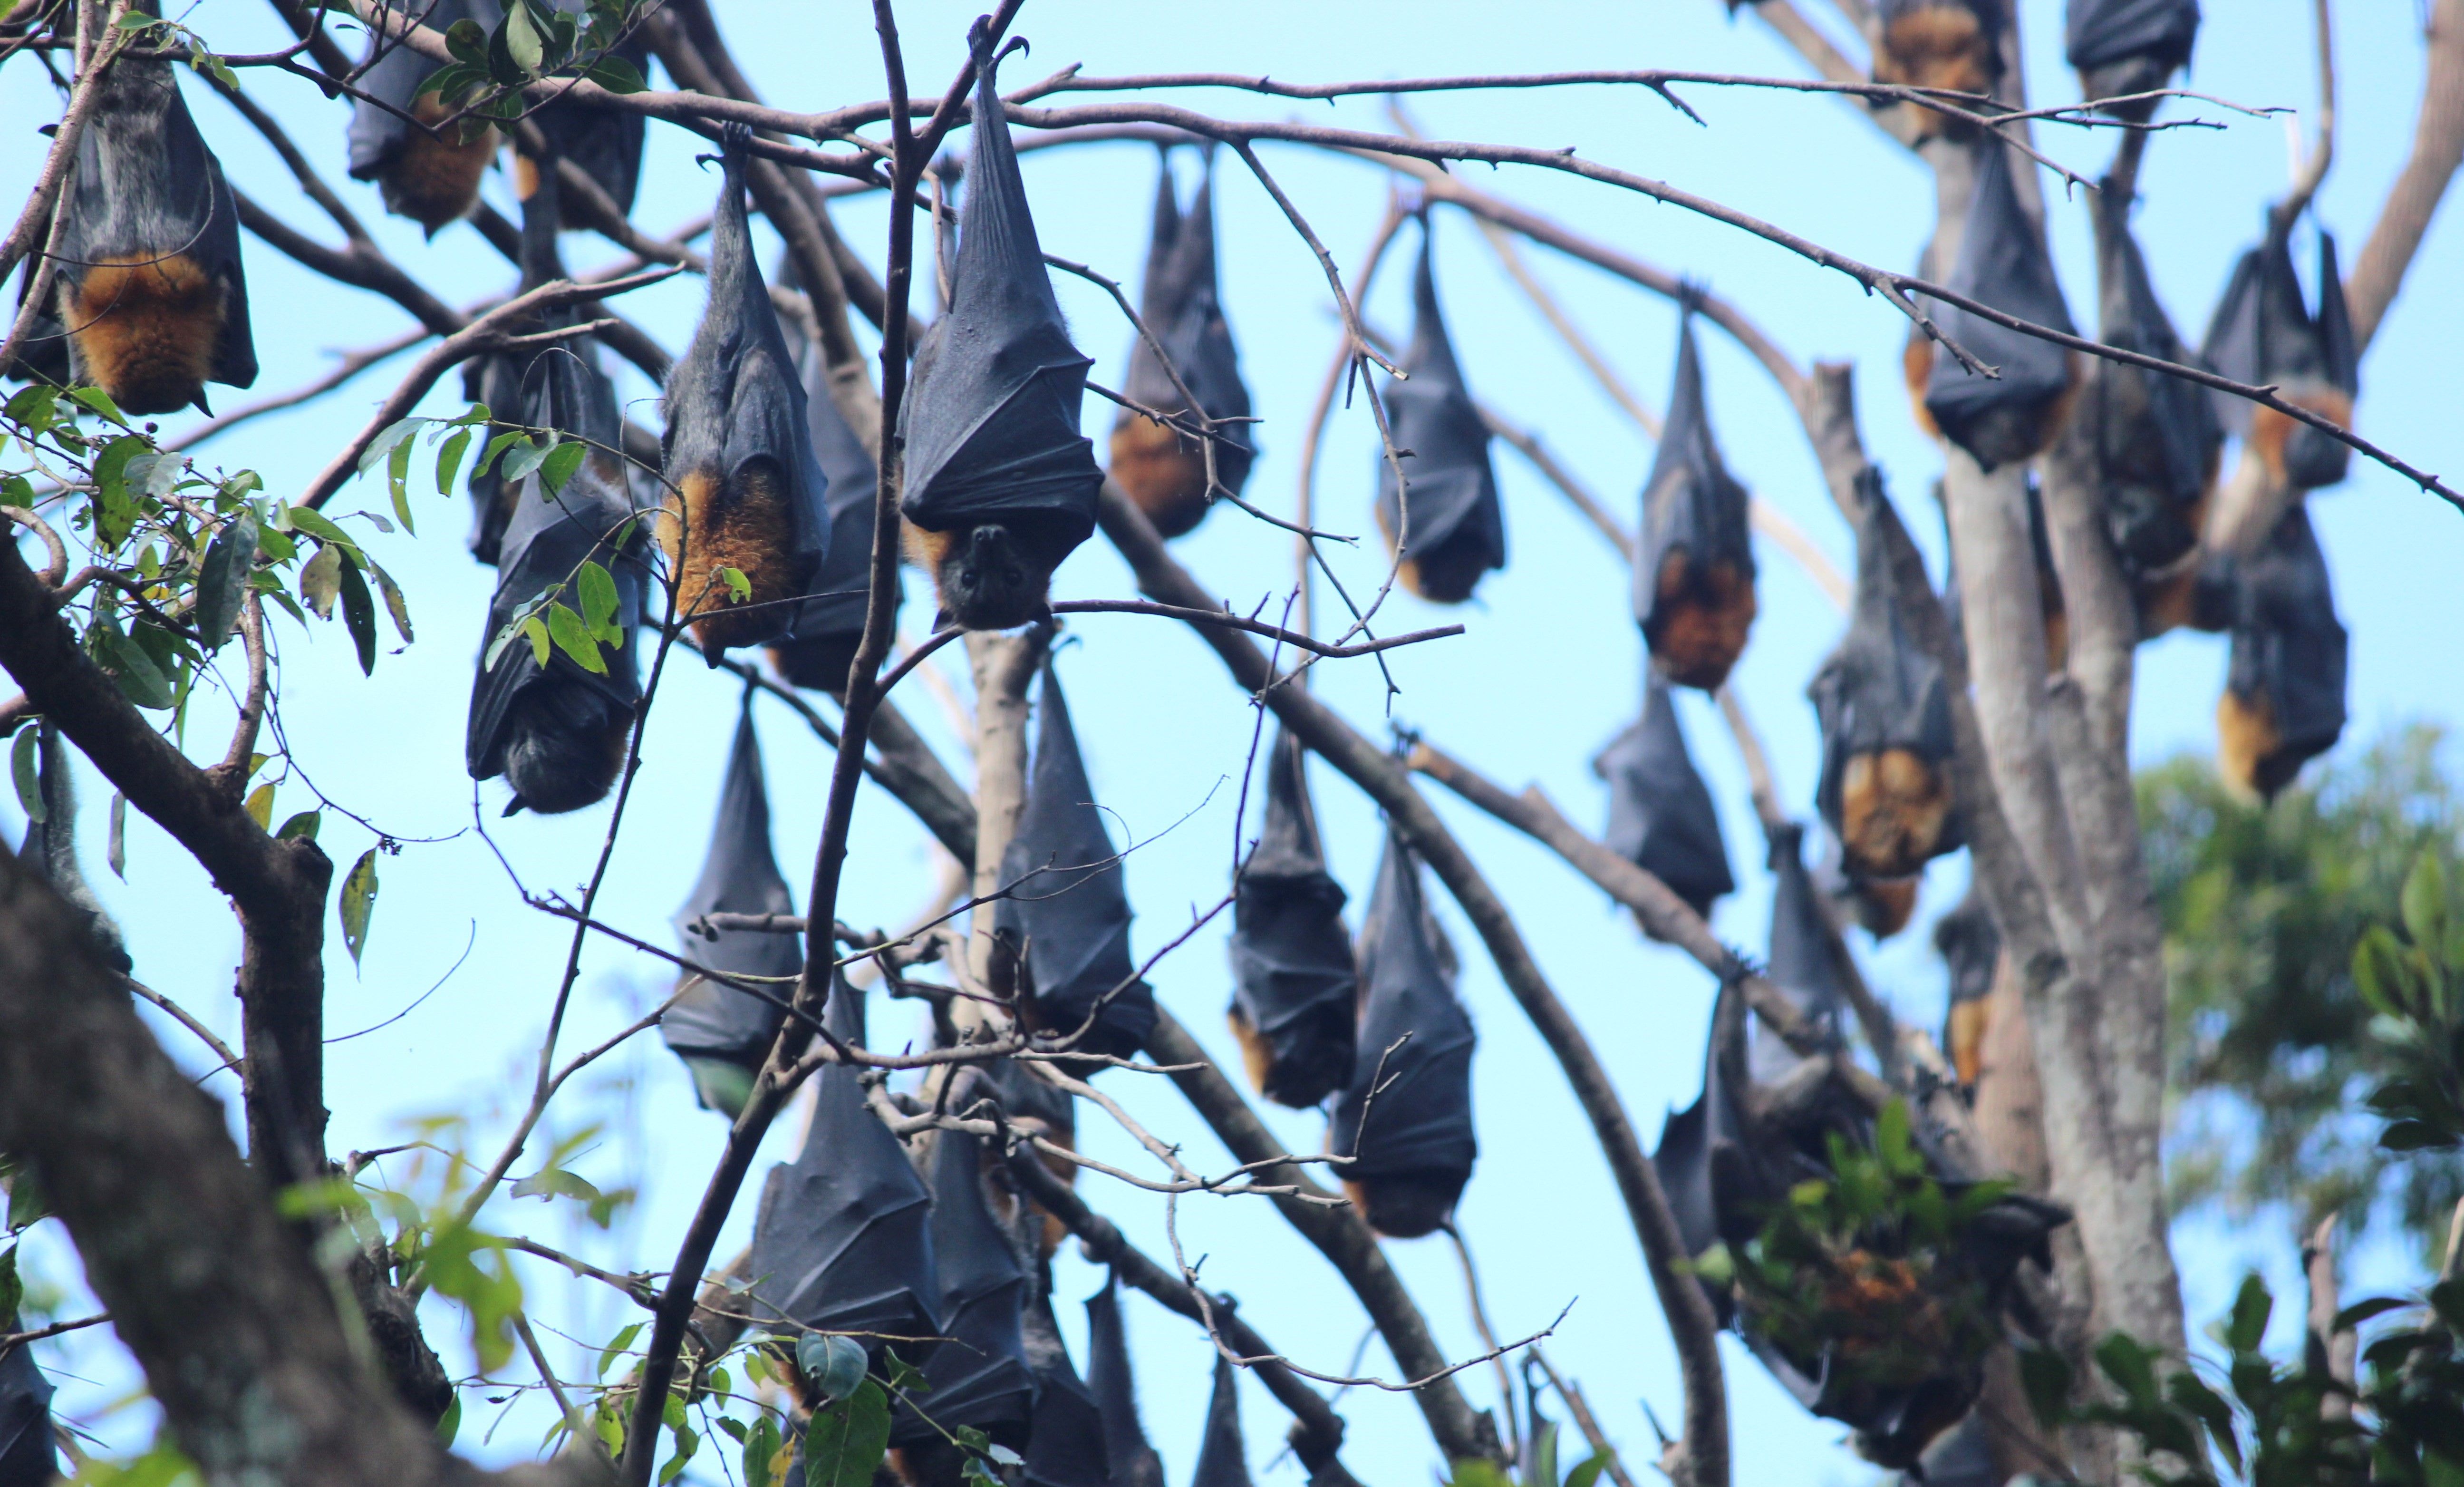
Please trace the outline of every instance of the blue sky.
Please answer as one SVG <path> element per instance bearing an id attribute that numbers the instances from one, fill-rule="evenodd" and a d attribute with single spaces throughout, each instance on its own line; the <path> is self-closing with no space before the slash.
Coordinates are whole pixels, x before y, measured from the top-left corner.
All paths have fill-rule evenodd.
<path id="1" fill-rule="evenodd" d="M 338 1034 L 377 1023 L 436 989 L 397 1025 L 330 1050 L 334 1151 L 394 1144 L 411 1118 L 459 1111 L 493 1154 L 535 1054 L 567 935 L 521 903 L 472 824 L 460 747 L 467 679 L 493 578 L 462 552 L 467 512 L 430 494 L 416 507 L 421 533 L 367 538 L 407 589 L 420 639 L 363 680 L 340 631 L 278 626 L 294 773 L 276 810 L 314 805 L 307 782 L 410 846 L 387 858 L 364 967 L 333 945 L 327 1024 Z M 1501 1333 L 1529 1333 L 1577 1300 L 1550 1349 L 1639 1464 L 1652 1455 L 1641 1406 L 1677 1417 L 1675 1365 L 1630 1232 L 1580 1112 L 1449 904 L 1482 1046 L 1474 1071 L 1484 1157 L 1461 1210 Z M 1080 60 L 1090 74 L 1209 70 L 1322 79 L 1632 65 L 1794 76 L 1802 69 L 1757 22 L 1705 0 L 1635 6 L 1260 3 L 1237 7 L 1031 4 L 1013 83 Z M 1459 611 L 1393 599 L 1392 626 L 1464 622 L 1466 635 L 1395 655 L 1395 716 L 1510 787 L 1536 781 L 1577 820 L 1596 825 L 1604 805 L 1587 762 L 1638 707 L 1640 649 L 1615 558 L 1519 457 L 1501 448 L 1510 563 Z M 1931 225 L 1931 184 L 1914 161 L 1838 100 L 1695 88 L 1699 127 L 1639 90 L 1579 89 L 1417 99 L 1420 125 L 1439 137 L 1563 146 L 1705 193 L 1874 263 L 1909 263 Z M 1097 794 L 1144 848 L 1128 868 L 1143 955 L 1221 894 L 1252 713 L 1199 641 L 1161 620 L 1087 615 L 1060 662 Z M 1467 178 L 1654 262 L 1708 280 L 1796 357 L 1856 363 L 1866 439 L 1928 548 L 1941 546 L 1925 493 L 1940 465 L 1898 391 L 1899 318 L 1841 277 L 1675 208 L 1552 173 L 1471 167 Z M 1437 802 L 1503 891 L 1551 982 L 1588 1029 L 1642 1128 L 1693 1099 L 1711 983 L 1689 960 L 1645 944 L 1606 899 L 1540 849 L 1440 795 Z M 2408 719 L 2453 721 L 2464 650 L 2440 640 L 2464 546 L 2464 518 L 2360 460 L 2349 482 L 2312 503 L 2352 638 L 2350 745 Z M 1651 445 L 1563 351 L 1460 214 L 1438 215 L 1441 293 L 1474 392 L 1529 427 L 1630 521 Z M 490 1221 L 628 1269 L 671 1255 L 722 1135 L 665 1052 L 650 1038 L 611 1058 L 557 1130 L 605 1127 L 577 1170 L 641 1195 L 612 1233 L 579 1231 L 564 1211 L 500 1199 Z M 1219 195 L 1225 299 L 1262 417 L 1250 499 L 1288 510 L 1307 410 L 1334 341 L 1333 308 L 1313 260 L 1259 187 L 1227 160 Z M 2168 133 L 2151 147 L 2138 228 L 2161 296 L 2193 335 L 2288 169 L 2286 125 L 2200 109 L 2229 127 Z M 698 869 L 735 707 L 732 682 L 679 667 L 649 727 L 646 766 L 602 904 L 608 918 L 656 939 Z M 2363 370 L 2362 431 L 2431 470 L 2464 471 L 2447 358 L 2464 329 L 2464 229 L 2453 208 L 2438 221 Z M 1185 1205 L 1181 1238 L 1265 1335 L 1319 1368 L 1341 1369 L 1364 1327 L 1355 1302 L 1309 1248 L 1254 1200 Z M 2409 142 L 2421 58 L 2412 5 L 2343 7 L 2339 161 L 2319 203 L 2351 262 Z M 131 821 L 128 881 L 99 885 L 128 929 L 139 976 L 234 1036 L 236 931 L 204 876 L 151 824 Z M 1837 614 L 1786 556 L 1763 547 L 1762 615 L 1736 684 L 1771 745 L 1785 799 L 1810 816 L 1815 731 L 1801 690 L 1840 629 Z M 881 95 L 868 7 L 833 0 L 720 7 L 740 58 L 773 102 L 816 108 Z M 1852 547 L 1779 390 L 1732 343 L 1705 331 L 1710 407 L 1732 467 L 1846 567 Z M 1045 248 L 1135 282 L 1155 167 L 1151 148 L 1122 144 L 1030 156 L 1024 169 Z M 248 242 L 262 394 L 312 379 L 334 350 L 382 341 L 407 323 L 393 306 L 315 277 Z M 509 284 L 511 270 L 466 227 L 428 241 L 342 177 L 344 114 L 299 80 L 259 72 L 248 83 L 415 277 L 456 301 Z M 2314 107 L 2308 7 L 2293 0 L 2215 5 L 2190 85 L 2242 102 Z M 1872 1474 L 1733 1347 L 1729 1370 L 1739 1481 L 1861 1481 Z M 1665 399 L 1674 307 L 1544 250 L 1527 250 L 1539 272 L 1647 403 Z M 2183 634 L 2144 649 L 2132 749 L 2140 763 L 2211 746 L 2222 640 Z M 1139 1299 L 1129 1304 L 1150 1427 L 1176 1480 L 1194 1464 L 1209 1358 L 1192 1328 Z M 399 362 L 311 408 L 264 419 L 202 453 L 295 491 L 365 418 Z M 867 790 L 841 916 L 861 924 L 902 921 L 930 889 L 934 849 L 891 801 Z M 1273 144 L 1261 152 L 1348 272 L 1382 209 L 1385 181 L 1362 164 Z M 1683 716 L 1720 803 L 1743 886 L 1715 915 L 1724 939 L 1761 945 L 1769 898 L 1740 766 L 1707 701 L 1686 698 Z M 829 757 L 789 715 L 761 707 L 781 858 L 801 884 L 818 826 Z M 1201 581 L 1244 606 L 1290 585 L 1287 536 L 1231 511 L 1179 545 Z M 533 889 L 577 883 L 605 832 L 605 811 L 496 823 L 495 784 L 478 792 L 494 836 Z M 1398 1395 L 1353 1391 L 1351 1463 L 1374 1482 L 1413 1480 L 1438 1464 L 1415 1412 Z M 656 964 L 590 945 L 566 1046 L 584 1047 L 651 1005 L 666 982 Z M 193 109 L 237 186 L 320 238 L 333 235 L 238 117 L 192 86 Z M 1368 534 L 1375 434 L 1358 408 L 1334 419 L 1320 468 L 1320 524 Z M 2184 1236 L 2192 1320 L 2217 1312 L 2247 1261 L 2282 1254 L 2280 1231 L 2201 1224 Z M 655 126 L 636 220 L 653 232 L 705 211 L 715 184 L 688 137 Z M 1228 982 L 1219 924 L 1158 968 L 1158 995 L 1221 1053 Z M 1453 1255 L 1436 1239 L 1390 1248 L 1451 1354 L 1477 1352 Z M 1379 842 L 1375 810 L 1338 776 L 1312 775 L 1337 875 L 1364 895 Z M 594 1348 L 627 1319 L 621 1301 L 525 1260 L 540 1321 Z M 99 1415 L 129 1387 L 125 1360 L 92 1335 L 43 1346 L 73 1411 Z M 1939 1014 L 1942 974 L 1921 926 L 1868 955 L 1876 986 L 1920 1022 Z M 971 7 L 903 6 L 910 73 L 923 91 L 956 69 Z M 1101 380 L 1115 386 L 1131 333 L 1099 291 L 1066 278 L 1056 286 Z M 1203 1166 L 1229 1163 L 1168 1091 L 1115 1073 L 1106 1083 Z M 2053 192 L 2055 247 L 2076 319 L 2093 321 L 2086 209 Z M 1382 108 L 1190 93 L 1175 100 L 1225 114 L 1382 125 Z M 57 111 L 50 86 L 24 61 L 0 76 L 0 137 L 24 139 Z M 2059 57 L 2059 7 L 2036 0 L 2025 20 L 2034 98 L 2077 96 Z M 698 313 L 699 284 L 681 280 L 631 298 L 625 308 L 679 348 Z M 231 52 L 280 45 L 269 11 L 217 0 L 190 22 Z M 1320 690 L 1367 732 L 1382 728 L 1375 669 L 1355 661 L 1321 668 Z M 1143 1245 L 1162 1249 L 1162 1210 L 1145 1196 L 1092 1179 L 1083 1188 Z M 1063 567 L 1063 597 L 1127 594 L 1129 575 L 1099 540 Z M 1278 1453 L 1282 1412 L 1249 1383 L 1246 1424 L 1257 1467 Z M 2093 176 L 2111 137 L 2054 129 L 2040 146 Z M 522 1401 L 485 1453 L 526 1453 L 548 1415 Z M 882 207 L 855 201 L 839 221 L 877 264 Z M 1058 1278 L 1071 1338 L 1095 1273 L 1070 1258 Z M 1404 325 L 1403 278 L 1388 275 L 1370 299 L 1373 321 Z M 23 192 L 39 150 L 0 158 L 0 200 Z M 1965 865 L 1938 863 L 1922 913 L 1954 902 Z M 1087 1121 L 1081 1140 L 1105 1159 L 1137 1160 L 1128 1140 Z M 331 817 L 323 841 L 346 864 L 374 837 Z M 1292 1147 L 1318 1146 L 1318 1117 L 1269 1111 Z M 1373 540 L 1335 562 L 1371 588 L 1382 567 Z M 101 784 L 87 771 L 89 859 L 99 877 Z M 950 732 L 923 688 L 899 700 L 937 739 Z M 619 385 L 654 427 L 654 390 L 627 368 Z M 203 1073 L 202 1049 L 166 1023 L 165 1045 Z M 353 486 L 335 509 L 384 509 L 383 491 Z M 586 1374 L 584 1347 L 550 1342 L 559 1369 Z M 98 1428 L 124 1441 L 140 1417 L 123 1411 Z M 876 1007 L 875 1028 L 904 1028 L 910 1009 Z M 721 1251 L 750 1235 L 749 1192 Z M 473 1398 L 466 1445 L 495 1412 Z M 578 266 L 610 255 L 573 236 Z"/>

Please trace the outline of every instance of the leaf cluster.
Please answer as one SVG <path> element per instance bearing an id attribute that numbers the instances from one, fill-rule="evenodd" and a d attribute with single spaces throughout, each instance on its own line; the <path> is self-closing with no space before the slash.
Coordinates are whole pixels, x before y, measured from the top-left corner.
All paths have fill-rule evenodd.
<path id="1" fill-rule="evenodd" d="M 647 85 L 637 66 L 613 51 L 634 22 L 638 0 L 591 0 L 578 11 L 539 0 L 511 0 L 501 22 L 493 31 L 467 17 L 452 23 L 444 35 L 453 59 L 437 69 L 421 84 L 420 96 L 433 94 L 448 105 L 464 108 L 474 120 L 517 121 L 528 111 L 522 90 L 528 84 L 557 76 L 583 78 L 619 95 L 641 92 Z"/>

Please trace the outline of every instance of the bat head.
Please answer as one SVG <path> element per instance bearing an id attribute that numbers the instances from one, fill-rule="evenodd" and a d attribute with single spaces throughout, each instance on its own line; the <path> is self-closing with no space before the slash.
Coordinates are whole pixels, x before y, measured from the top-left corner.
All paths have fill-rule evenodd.
<path id="1" fill-rule="evenodd" d="M 593 688 L 577 685 L 560 685 L 550 682 L 526 689 L 509 705 L 503 772 L 515 793 L 506 814 L 524 809 L 543 813 L 566 813 L 595 804 L 608 793 L 623 764 L 631 720 L 630 712 Z"/>
<path id="2" fill-rule="evenodd" d="M 957 624 L 969 630 L 1008 629 L 1039 620 L 1045 613 L 1051 564 L 1020 524 L 987 521 L 957 531 L 925 534 L 942 610 Z"/>

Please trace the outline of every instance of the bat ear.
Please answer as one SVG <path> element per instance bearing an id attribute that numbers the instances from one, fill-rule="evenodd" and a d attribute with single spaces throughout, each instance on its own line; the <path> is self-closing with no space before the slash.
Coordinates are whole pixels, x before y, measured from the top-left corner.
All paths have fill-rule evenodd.
<path id="1" fill-rule="evenodd" d="M 500 812 L 500 818 L 509 818 L 524 810 L 526 802 L 517 793 L 507 804 Z"/>
<path id="2" fill-rule="evenodd" d="M 192 402 L 199 411 L 209 417 L 214 416 L 209 403 L 207 394 L 201 386 Z"/>

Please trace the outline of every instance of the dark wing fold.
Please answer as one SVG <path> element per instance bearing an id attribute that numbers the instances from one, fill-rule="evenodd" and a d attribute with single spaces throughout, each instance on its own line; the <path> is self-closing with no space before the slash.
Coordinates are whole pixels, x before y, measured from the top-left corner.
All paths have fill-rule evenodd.
<path id="1" fill-rule="evenodd" d="M 1169 164 L 1161 170 L 1139 313 L 1204 415 L 1214 418 L 1244 417 L 1251 411 L 1251 397 L 1240 373 L 1237 351 L 1221 303 L 1212 202 L 1212 155 L 1187 213 L 1177 210 Z M 1133 339 L 1124 390 L 1133 400 L 1169 411 L 1186 411 L 1189 403 L 1144 338 Z M 1243 486 L 1253 456 L 1248 427 L 1240 425 L 1221 431 L 1233 443 L 1218 445 L 1218 476 L 1236 492 Z"/>
<path id="2" fill-rule="evenodd" d="M 1218 1352 L 1215 1358 L 1212 1387 L 1199 1454 L 1191 1480 L 1193 1487 L 1250 1487 L 1251 1481 L 1240 1422 L 1237 1378 L 1231 1364 Z"/>
<path id="3" fill-rule="evenodd" d="M 1741 1098 L 1745 1082 L 1746 1011 L 1741 998 L 1725 990 L 1715 1005 L 1705 1058 L 1703 1091 L 1692 1105 L 1668 1117 L 1652 1158 L 1688 1257 L 1700 1257 L 1719 1244 L 1740 1249 L 1760 1229 L 1760 1209 L 1773 1196 L 1777 1183 L 1751 1136 Z M 1705 1283 L 1704 1287 L 1723 1323 L 1728 1321 L 1735 1303 L 1727 1288 Z"/>
<path id="4" fill-rule="evenodd" d="M 1407 487 L 1398 494 L 1393 463 L 1379 454 L 1376 516 L 1391 544 L 1401 543 L 1432 597 L 1455 601 L 1467 597 L 1480 573 L 1505 566 L 1506 549 L 1502 509 L 1488 447 L 1490 433 L 1468 393 L 1437 298 L 1433 269 L 1433 235 L 1425 226 L 1414 288 L 1415 319 L 1413 338 L 1398 364 L 1407 377 L 1390 380 L 1382 391 L 1396 449 L 1406 453 L 1401 461 Z"/>
<path id="5" fill-rule="evenodd" d="M 2079 414 L 2093 420 L 2098 466 L 2106 495 L 2106 524 L 2125 571 L 2136 578 L 2179 560 L 2197 541 L 2200 505 L 2215 471 L 2223 433 L 2206 390 L 2182 380 L 2101 360 L 2089 372 L 2087 402 Z M 2189 365 L 2194 355 L 2184 345 L 2153 291 L 2145 261 L 2128 227 L 2129 201 L 2109 186 L 2093 199 L 2101 288 L 2101 339 L 2106 344 Z"/>
<path id="6" fill-rule="evenodd" d="M 803 970 L 802 938 L 798 935 L 695 927 L 705 915 L 715 913 L 793 915 L 793 897 L 776 863 L 770 836 L 770 815 L 758 740 L 748 706 L 740 719 L 723 780 L 711 842 L 699 878 L 674 921 L 686 957 L 720 972 L 751 977 L 793 978 Z M 765 1056 L 785 1012 L 779 1007 L 742 990 L 699 980 L 661 1019 L 661 1033 L 668 1046 L 685 1059 L 712 1058 L 754 1071 Z M 776 997 L 793 997 L 794 984 L 774 980 L 768 988 Z"/>
<path id="7" fill-rule="evenodd" d="M 2347 635 L 2335 611 L 2329 571 L 2303 505 L 2296 503 L 2264 545 L 2234 568 L 2234 609 L 2226 694 L 2219 707 L 2221 763 L 2230 778 L 2270 799 L 2292 780 L 2305 762 L 2334 745 L 2346 721 Z"/>
<path id="8" fill-rule="evenodd" d="M 1102 476 L 1079 425 L 1087 371 L 1092 363 L 1072 344 L 1050 285 L 994 78 L 994 57 L 979 55 L 974 144 L 961 208 L 950 309 L 926 332 L 899 423 L 906 445 L 906 485 L 900 509 L 917 525 L 939 532 L 1031 512 L 1074 529 L 1073 544 L 1091 532 Z"/>
<path id="9" fill-rule="evenodd" d="M 1924 393 L 1924 407 L 1947 437 L 1987 469 L 2026 459 L 2045 447 L 2057 426 L 2059 406 L 2077 378 L 2075 360 L 2064 347 L 2005 327 L 1953 305 L 1935 303 L 1930 308 L 1943 334 L 2001 373 L 1997 379 L 1969 373 L 1949 354 L 1935 348 Z M 2004 143 L 1991 135 L 1975 144 L 1976 178 L 1957 255 L 1946 287 L 2009 315 L 2068 334 L 2074 330 L 2041 232 L 2018 201 Z"/>
<path id="10" fill-rule="evenodd" d="M 1026 1353 L 1037 1388 L 1029 1439 L 1023 1453 L 1023 1479 L 1030 1487 L 1109 1487 L 1111 1479 L 1101 1412 L 1093 1394 L 1076 1372 L 1059 1334 L 1048 1298 L 1040 1295 L 1024 1314 L 1023 1332 Z"/>
<path id="11" fill-rule="evenodd" d="M 1089 1357 L 1088 1385 L 1098 1406 L 1103 1439 L 1113 1487 L 1163 1487 L 1163 1473 L 1159 1457 L 1145 1437 L 1138 1414 L 1133 1377 L 1121 1312 L 1117 1278 L 1108 1270 L 1104 1288 L 1087 1300 Z"/>
<path id="12" fill-rule="evenodd" d="M 937 1133 L 932 1164 L 932 1248 L 940 1282 L 944 1340 L 922 1365 L 929 1390 L 918 1397 L 929 1423 L 902 1401 L 892 1422 L 894 1445 L 941 1439 L 941 1432 L 962 1425 L 976 1427 L 1015 1447 L 1025 1436 L 1036 1391 L 1025 1350 L 1022 1321 L 1030 1283 L 1023 1260 L 988 1208 L 983 1191 L 981 1146 L 976 1136 L 948 1129 Z"/>
<path id="13" fill-rule="evenodd" d="M 1125 892 L 1124 870 L 1095 804 L 1057 674 L 1047 658 L 1045 670 L 1039 729 L 1025 807 L 1002 863 L 1002 882 L 1020 886 L 994 907 L 995 928 L 1021 957 L 1021 989 L 1031 997 L 1042 1028 L 1059 1036 L 1074 1032 L 1093 1014 L 1094 1024 L 1079 1046 L 1087 1051 L 1126 1055 L 1140 1046 L 1155 1023 L 1153 992 L 1137 977 L 1129 943 L 1131 910 Z"/>
<path id="14" fill-rule="evenodd" d="M 1819 1032 L 1836 1043 L 1840 1034 L 1840 1009 L 1845 999 L 1831 954 L 1825 910 L 1802 858 L 1801 830 L 1792 826 L 1771 832 L 1771 849 L 1775 886 L 1769 943 L 1769 978 Z M 1749 1072 L 1754 1080 L 1769 1083 L 1795 1070 L 1801 1056 L 1758 1023 L 1751 1030 Z"/>
<path id="15" fill-rule="evenodd" d="M 811 444 L 826 482 L 825 503 L 831 533 L 828 551 L 810 587 L 811 597 L 795 612 L 791 635 L 776 647 L 788 677 L 798 684 L 835 691 L 845 686 L 847 670 L 862 633 L 869 588 L 878 478 L 877 465 L 830 395 L 827 365 L 819 345 L 808 342 L 800 328 L 783 320 L 780 323 L 802 374 Z M 781 262 L 777 277 L 783 287 L 802 288 L 791 258 Z M 894 576 L 892 621 L 904 589 Z"/>
<path id="16" fill-rule="evenodd" d="M 55 1388 L 34 1361 L 31 1347 L 20 1344 L 0 1357 L 0 1487 L 42 1487 L 58 1479 L 57 1458 L 49 1406 Z M 13 1312 L 5 1317 L 8 1331 L 18 1330 L 18 1320 Z"/>
<path id="17" fill-rule="evenodd" d="M 1603 839 L 1610 848 L 1661 878 L 1700 915 L 1707 915 L 1714 900 L 1736 888 L 1711 794 L 1690 759 L 1668 687 L 1655 677 L 1647 680 L 1642 717 L 1609 744 L 1594 763 L 1595 771 L 1610 786 L 1609 818 Z"/>
<path id="18" fill-rule="evenodd" d="M 1263 1094 L 1298 1109 L 1316 1105 L 1350 1077 L 1353 1064 L 1356 968 L 1352 944 L 1340 916 L 1347 895 L 1326 868 L 1305 774 L 1305 751 L 1297 739 L 1279 729 L 1268 755 L 1266 801 L 1261 835 L 1236 884 L 1230 953 L 1235 981 L 1234 1011 L 1268 1053 Z"/>

